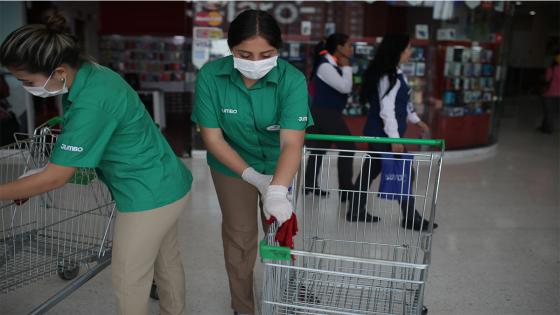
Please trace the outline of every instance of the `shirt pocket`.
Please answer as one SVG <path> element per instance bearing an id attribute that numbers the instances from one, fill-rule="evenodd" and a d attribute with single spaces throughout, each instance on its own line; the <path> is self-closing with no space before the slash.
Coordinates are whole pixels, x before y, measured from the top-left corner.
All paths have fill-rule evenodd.
<path id="1" fill-rule="evenodd" d="M 279 103 L 275 95 L 271 94 L 269 90 L 267 93 L 257 93 L 252 96 L 252 106 L 255 119 L 256 128 L 262 131 L 275 132 L 280 132 L 280 114 L 278 106 Z M 258 91 L 260 92 L 264 92 L 264 89 Z"/>

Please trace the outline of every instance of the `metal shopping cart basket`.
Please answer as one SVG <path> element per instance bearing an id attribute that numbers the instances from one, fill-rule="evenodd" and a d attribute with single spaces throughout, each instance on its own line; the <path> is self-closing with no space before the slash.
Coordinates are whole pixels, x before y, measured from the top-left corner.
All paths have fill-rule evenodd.
<path id="1" fill-rule="evenodd" d="M 115 209 L 115 205 L 107 188 L 97 177 L 94 169 L 80 168 L 66 185 L 53 191 L 41 194 L 26 201 L 0 202 L 0 294 L 4 294 L 56 274 L 65 280 L 72 280 L 66 287 L 34 310 L 31 314 L 43 314 L 110 264 L 112 241 L 112 221 Z M 60 120 L 54 119 L 37 129 L 33 135 L 15 135 L 16 143 L 0 148 L 0 184 L 4 184 L 15 180 L 28 171 L 42 167 L 47 164 L 57 139 L 58 132 L 52 129 Z M 88 271 L 80 275 L 80 268 L 84 268 Z"/>
<path id="2" fill-rule="evenodd" d="M 304 148 L 299 178 L 299 183 L 295 183 L 294 207 L 299 221 L 300 231 L 293 250 L 279 246 L 274 240 L 276 226 L 272 227 L 267 236 L 260 244 L 261 257 L 264 263 L 264 282 L 261 307 L 263 315 L 296 314 L 419 314 L 427 312 L 423 305 L 424 292 L 428 275 L 433 228 L 444 147 L 444 142 L 439 140 L 374 138 L 348 136 L 306 135 L 307 140 L 346 141 L 376 143 L 397 143 L 438 147 L 437 152 L 407 153 L 399 155 L 386 154 L 391 152 L 326 150 L 321 166 L 314 157 L 323 153 L 311 148 Z M 364 164 L 384 160 L 406 160 L 411 167 L 403 167 L 401 175 L 412 176 L 411 189 L 389 199 L 379 191 L 379 178 L 374 179 L 375 172 L 368 167 L 366 173 L 356 175 L 373 181 L 369 189 L 340 190 L 338 185 L 335 167 L 338 156 L 342 159 L 352 159 L 354 170 L 361 169 Z M 406 219 L 398 203 L 413 198 L 412 207 L 426 220 L 424 230 L 405 229 L 400 223 Z M 318 181 L 322 190 L 329 193 L 326 197 L 313 194 L 306 196 L 305 191 L 315 188 L 306 185 L 305 170 L 309 161 L 316 161 L 309 166 L 320 169 Z M 380 222 L 355 222 L 346 220 L 346 211 L 355 211 L 356 199 L 361 197 L 361 209 L 380 217 Z"/>

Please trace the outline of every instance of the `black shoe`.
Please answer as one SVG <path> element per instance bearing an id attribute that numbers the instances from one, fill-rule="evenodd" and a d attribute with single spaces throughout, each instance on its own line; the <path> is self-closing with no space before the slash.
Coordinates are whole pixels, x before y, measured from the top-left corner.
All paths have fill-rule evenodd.
<path id="1" fill-rule="evenodd" d="M 346 191 L 344 191 L 340 193 L 340 201 L 342 202 L 346 202 L 351 199 L 351 193 Z"/>
<path id="2" fill-rule="evenodd" d="M 350 212 L 346 214 L 346 220 L 349 222 L 376 222 L 380 221 L 380 217 L 374 216 L 366 212 L 361 212 L 357 214 L 353 215 Z"/>
<path id="3" fill-rule="evenodd" d="M 329 193 L 326 191 L 324 191 L 317 187 L 313 187 L 315 188 L 305 188 L 305 193 L 306 195 L 311 193 L 315 195 L 325 197 L 323 196 L 328 196 Z"/>
<path id="4" fill-rule="evenodd" d="M 408 229 L 412 229 L 418 231 L 424 231 L 428 230 L 429 224 L 430 222 L 419 217 L 414 218 L 416 219 L 408 219 L 410 220 L 403 219 L 401 222 L 401 227 Z M 433 225 L 433 229 L 436 229 L 438 226 L 438 224 L 434 222 Z"/>

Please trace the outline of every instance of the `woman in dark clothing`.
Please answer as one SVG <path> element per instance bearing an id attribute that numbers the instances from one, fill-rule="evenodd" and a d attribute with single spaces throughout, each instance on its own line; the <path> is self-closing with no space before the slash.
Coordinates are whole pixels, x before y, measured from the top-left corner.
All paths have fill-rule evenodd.
<path id="1" fill-rule="evenodd" d="M 419 125 L 424 131 L 429 131 L 429 127 L 418 117 L 410 100 L 409 94 L 410 90 L 407 79 L 399 68 L 400 64 L 408 62 L 411 52 L 409 35 L 399 34 L 387 34 L 383 39 L 374 58 L 370 63 L 365 73 L 361 94 L 362 100 L 370 103 L 370 109 L 364 131 L 364 136 L 399 138 L 404 136 L 408 122 Z M 372 154 L 373 159 L 367 159 L 355 184 L 356 189 L 360 190 L 359 198 L 354 198 L 352 204 L 347 213 L 347 218 L 356 217 L 370 221 L 379 221 L 378 217 L 368 214 L 366 204 L 367 191 L 371 183 L 379 174 L 381 170 L 381 161 L 378 154 Z M 427 230 L 429 222 L 423 219 L 415 209 L 414 198 L 410 197 L 399 200 L 402 212 L 402 226 L 408 229 L 421 230 Z M 390 144 L 370 143 L 369 151 L 402 153 L 406 150 L 402 144 Z M 433 223 L 436 229 L 437 224 Z"/>
<path id="2" fill-rule="evenodd" d="M 311 110 L 315 123 L 311 133 L 342 135 L 350 135 L 350 131 L 343 119 L 342 112 L 346 105 L 349 94 L 352 90 L 352 70 L 349 59 L 352 54 L 352 47 L 349 35 L 336 33 L 329 36 L 326 40 L 324 50 L 317 49 L 319 53 L 315 62 L 311 82 L 313 93 L 311 105 Z M 317 195 L 326 196 L 327 192 L 320 190 L 317 179 L 322 168 L 322 159 L 325 152 L 321 150 L 316 150 L 311 152 L 306 169 L 305 186 L 306 193 L 313 193 Z M 352 189 L 352 152 L 340 152 L 338 160 L 338 171 L 339 189 L 344 192 Z M 338 149 L 347 150 L 355 150 L 355 144 L 348 142 L 335 142 Z M 333 143 L 326 141 L 319 141 L 308 144 L 313 148 L 330 148 Z M 342 201 L 346 201 L 346 194 L 341 194 Z"/>

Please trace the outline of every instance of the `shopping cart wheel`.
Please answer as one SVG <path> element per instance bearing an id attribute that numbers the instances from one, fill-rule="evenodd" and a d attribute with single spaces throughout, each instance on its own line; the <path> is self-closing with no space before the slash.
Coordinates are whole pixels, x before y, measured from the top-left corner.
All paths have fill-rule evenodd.
<path id="1" fill-rule="evenodd" d="M 79 265 L 71 265 L 65 264 L 67 265 L 61 264 L 59 263 L 57 270 L 57 273 L 60 278 L 64 280 L 71 280 L 77 277 L 80 271 L 80 269 Z"/>
<path id="2" fill-rule="evenodd" d="M 153 281 L 150 292 L 150 297 L 155 300 L 159 300 L 159 298 L 158 289 L 156 284 L 155 281 Z"/>
<path id="3" fill-rule="evenodd" d="M 420 314 L 424 315 L 428 314 L 428 308 L 425 306 L 422 307 L 422 313 Z"/>

